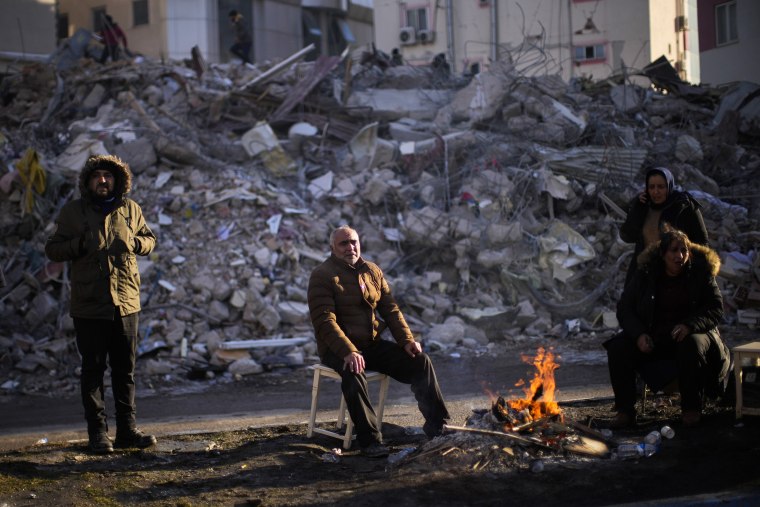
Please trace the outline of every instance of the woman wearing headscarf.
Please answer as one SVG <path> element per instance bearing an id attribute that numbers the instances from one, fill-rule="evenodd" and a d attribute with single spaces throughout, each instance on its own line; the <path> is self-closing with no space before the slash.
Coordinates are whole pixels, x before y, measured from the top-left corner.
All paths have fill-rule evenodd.
<path id="1" fill-rule="evenodd" d="M 675 190 L 674 177 L 669 169 L 662 167 L 647 170 L 644 190 L 631 202 L 626 219 L 620 229 L 620 236 L 623 241 L 635 244 L 634 253 L 626 275 L 626 285 L 636 271 L 636 259 L 646 247 L 657 242 L 663 229 L 663 224 L 667 223 L 674 228 L 684 232 L 692 243 L 708 245 L 708 236 L 700 209 L 701 205 L 687 192 Z"/>
<path id="2" fill-rule="evenodd" d="M 617 413 L 612 425 L 620 428 L 635 423 L 636 373 L 641 374 L 645 381 L 663 386 L 676 379 L 681 397 L 682 422 L 686 425 L 695 425 L 700 420 L 704 395 L 715 396 L 723 395 L 730 365 L 729 352 L 718 331 L 718 326 L 723 317 L 723 303 L 721 293 L 715 278 L 720 268 L 720 259 L 717 253 L 708 247 L 692 243 L 683 231 L 668 230 L 661 235 L 661 240 L 647 248 L 637 259 L 637 269 L 618 303 L 617 315 L 622 331 L 604 344 L 608 355 L 608 364 Z"/>

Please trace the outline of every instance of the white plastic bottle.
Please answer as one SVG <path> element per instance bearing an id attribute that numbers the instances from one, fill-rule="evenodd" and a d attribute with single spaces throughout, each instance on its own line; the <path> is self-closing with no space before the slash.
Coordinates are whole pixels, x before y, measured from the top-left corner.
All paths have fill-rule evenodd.
<path id="1" fill-rule="evenodd" d="M 659 446 L 662 441 L 662 436 L 660 432 L 655 430 L 646 435 L 645 439 L 645 443 L 655 446 Z"/>
<path id="2" fill-rule="evenodd" d="M 660 432 L 662 436 L 668 439 L 672 439 L 675 435 L 675 432 L 670 426 L 666 425 L 661 428 Z"/>
<path id="3" fill-rule="evenodd" d="M 617 447 L 616 451 L 616 455 L 617 459 L 630 459 L 642 457 L 644 454 L 644 444 L 622 444 Z"/>

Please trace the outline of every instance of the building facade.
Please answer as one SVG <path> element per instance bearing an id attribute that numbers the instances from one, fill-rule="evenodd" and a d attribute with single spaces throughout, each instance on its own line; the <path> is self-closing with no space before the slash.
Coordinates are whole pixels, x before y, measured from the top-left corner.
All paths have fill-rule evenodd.
<path id="1" fill-rule="evenodd" d="M 373 38 L 371 2 L 346 0 L 1 0 L 0 5 L 0 52 L 12 55 L 23 52 L 26 60 L 43 57 L 55 51 L 58 42 L 71 36 L 80 28 L 96 33 L 102 26 L 104 14 L 109 14 L 126 34 L 130 51 L 150 57 L 178 60 L 189 58 L 193 47 L 197 46 L 208 62 L 226 62 L 232 57 L 228 50 L 235 40 L 228 16 L 229 11 L 234 9 L 241 13 L 252 35 L 253 41 L 251 56 L 254 62 L 287 57 L 313 42 L 317 49 L 308 57 L 315 58 L 320 54 L 340 54 L 346 46 L 372 43 Z M 19 35 L 21 27 L 23 32 L 23 41 Z"/>
<path id="2" fill-rule="evenodd" d="M 755 59 L 760 50 L 760 2 L 753 0 L 698 0 L 699 18 L 699 40 L 702 83 L 717 85 L 737 81 L 751 81 L 760 84 L 760 66 Z"/>
<path id="3" fill-rule="evenodd" d="M 56 0 L 3 0 L 0 4 L 0 54 L 0 59 L 7 61 L 20 60 L 27 61 L 44 60 L 50 52 L 56 48 Z"/>
<path id="4" fill-rule="evenodd" d="M 539 72 L 559 73 L 563 78 L 584 77 L 600 80 L 616 73 L 636 73 L 651 62 L 664 55 L 687 81 L 699 80 L 698 37 L 690 35 L 696 32 L 696 0 L 374 0 L 374 10 L 377 47 L 388 52 L 398 47 L 404 59 L 411 64 L 428 64 L 438 54 L 445 54 L 454 72 L 462 73 L 486 67 L 493 61 L 511 59 L 518 69 L 528 74 Z"/>

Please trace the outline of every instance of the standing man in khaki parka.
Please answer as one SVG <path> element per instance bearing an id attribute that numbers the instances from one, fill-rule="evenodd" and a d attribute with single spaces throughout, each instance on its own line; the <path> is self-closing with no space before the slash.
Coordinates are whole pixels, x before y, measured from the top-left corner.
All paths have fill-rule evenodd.
<path id="1" fill-rule="evenodd" d="M 155 248 L 156 237 L 146 223 L 140 205 L 125 196 L 131 191 L 132 175 L 127 164 L 115 156 L 91 156 L 85 163 L 78 180 L 80 197 L 65 204 L 56 221 L 56 230 L 46 243 L 45 253 L 52 261 L 71 262 L 71 297 L 70 314 L 74 321 L 78 349 L 82 359 L 81 392 L 88 429 L 89 449 L 98 455 L 113 452 L 114 448 L 146 448 L 156 443 L 155 437 L 141 432 L 136 426 L 135 387 L 134 377 L 138 339 L 138 314 L 140 310 L 140 278 L 135 255 L 147 256 Z M 104 375 L 108 364 L 111 368 L 111 380 L 115 405 L 116 435 L 113 444 L 109 438 L 104 399 Z"/>

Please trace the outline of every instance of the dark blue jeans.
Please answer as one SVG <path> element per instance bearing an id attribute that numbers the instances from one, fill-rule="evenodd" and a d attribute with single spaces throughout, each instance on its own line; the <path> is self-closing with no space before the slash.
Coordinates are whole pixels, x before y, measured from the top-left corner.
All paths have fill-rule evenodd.
<path id="1" fill-rule="evenodd" d="M 250 58 L 251 43 L 234 43 L 230 48 L 230 52 L 234 55 L 239 57 L 245 63 L 251 63 Z"/>
<path id="2" fill-rule="evenodd" d="M 412 358 L 397 343 L 384 340 L 379 340 L 362 352 L 367 370 L 383 373 L 402 383 L 409 384 L 417 402 L 420 411 L 428 424 L 432 427 L 440 427 L 450 417 L 443 399 L 431 360 L 424 352 Z M 323 363 L 340 373 L 342 378 L 341 387 L 349 413 L 356 428 L 358 442 L 362 448 L 374 442 L 382 442 L 382 438 L 374 409 L 371 405 L 365 373 L 357 374 L 344 369 L 344 360 L 328 350 L 322 359 Z"/>
<path id="3" fill-rule="evenodd" d="M 89 434 L 108 430 L 104 397 L 104 376 L 107 366 L 110 365 L 112 388 L 115 404 L 115 411 L 117 430 L 134 428 L 136 415 L 134 374 L 136 363 L 138 313 L 120 317 L 117 310 L 114 320 L 74 318 L 78 349 L 82 359 L 81 386 L 81 394 Z"/>

